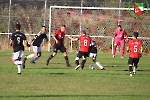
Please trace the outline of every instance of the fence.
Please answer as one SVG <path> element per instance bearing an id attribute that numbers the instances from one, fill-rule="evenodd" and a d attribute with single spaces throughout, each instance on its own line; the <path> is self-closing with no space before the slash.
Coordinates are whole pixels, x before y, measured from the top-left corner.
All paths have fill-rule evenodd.
<path id="1" fill-rule="evenodd" d="M 132 16 L 128 10 L 129 2 L 129 0 L 121 0 L 75 0 L 77 1 L 69 0 L 61 0 L 57 1 L 49 0 L 21 0 L 23 1 L 13 0 L 11 1 L 10 18 L 10 26 L 8 30 L 9 16 L 9 12 L 10 2 L 6 1 L 2 0 L 4 1 L 0 1 L 1 5 L 0 9 L 0 22 L 1 20 L 0 27 L 0 33 L 5 33 L 14 31 L 13 25 L 18 22 L 22 25 L 22 31 L 26 34 L 30 34 L 26 37 L 29 39 L 32 38 L 33 34 L 35 34 L 39 32 L 41 25 L 44 25 L 49 26 L 49 21 L 51 20 L 52 21 L 50 25 L 50 30 L 48 30 L 49 33 L 53 33 L 61 24 L 65 24 L 67 27 L 66 31 L 66 35 L 78 35 L 78 33 L 81 29 L 86 30 L 86 32 L 90 34 L 97 42 L 99 46 L 99 51 L 106 52 L 112 51 L 111 50 L 111 36 L 113 36 L 113 33 L 118 23 L 122 25 L 126 32 L 131 36 L 132 31 L 139 31 L 141 37 L 147 37 L 145 38 L 141 38 L 141 41 L 142 39 L 145 50 L 145 52 L 149 52 L 149 48 L 150 48 L 149 44 L 150 42 L 148 38 L 149 37 L 150 37 L 149 33 L 150 29 L 150 13 L 148 13 L 141 19 L 137 19 Z M 4 34 L 0 36 L 0 40 L 4 40 L 0 42 L 0 46 L 1 50 L 9 50 L 8 43 L 8 35 Z M 78 48 L 78 42 L 72 42 L 66 38 L 66 39 L 65 43 L 68 48 L 68 50 L 76 51 Z M 53 8 L 51 9 L 51 13 L 49 10 L 49 6 L 52 5 L 62 5 L 66 7 L 73 6 L 72 8 L 59 8 L 61 7 Z M 120 10 L 118 9 L 97 9 L 97 7 L 104 8 L 109 8 L 107 7 L 116 8 L 120 8 Z M 94 8 L 90 9 L 86 9 L 84 7 L 81 11 L 81 6 L 86 7 L 91 6 Z M 51 15 L 52 13 L 51 19 L 49 19 L 49 15 Z M 53 39 L 51 39 L 51 44 L 53 44 Z M 121 8 L 126 8 L 125 10 L 121 10 Z M 46 49 L 47 51 L 47 47 L 42 46 Z M 132 2 L 131 6 L 132 4 L 133 6 L 134 2 Z M 142 1 L 145 3 L 146 0 Z M 73 8 L 74 6 L 76 9 Z M 69 44 L 74 43 L 71 45 Z M 147 7 L 146 4 L 145 7 Z"/>
<path id="2" fill-rule="evenodd" d="M 86 31 L 94 40 L 96 40 L 100 51 L 107 52 L 111 52 L 111 48 L 112 44 L 111 39 L 118 24 L 120 24 L 122 25 L 124 30 L 128 33 L 129 37 L 131 37 L 133 31 L 138 31 L 140 34 L 140 38 L 143 43 L 144 48 L 145 52 L 149 52 L 150 48 L 150 40 L 149 36 L 150 26 L 150 13 L 149 13 L 143 18 L 134 18 L 130 13 L 128 8 L 117 8 L 97 7 L 84 7 L 56 6 L 51 6 L 50 9 L 50 14 L 49 34 L 54 33 L 54 32 L 61 24 L 65 24 L 67 27 L 66 34 L 69 35 L 79 35 L 79 32 L 81 29 Z M 72 50 L 76 50 L 78 47 L 78 43 L 76 42 L 71 45 L 73 45 L 71 49 Z M 70 41 L 66 40 L 66 45 L 70 46 Z M 119 17 L 118 14 L 118 13 L 120 13 Z"/>

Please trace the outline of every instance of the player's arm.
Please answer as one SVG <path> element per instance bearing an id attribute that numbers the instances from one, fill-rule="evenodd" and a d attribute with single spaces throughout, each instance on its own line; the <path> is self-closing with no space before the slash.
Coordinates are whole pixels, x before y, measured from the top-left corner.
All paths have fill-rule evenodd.
<path id="1" fill-rule="evenodd" d="M 127 48 L 126 49 L 128 53 L 130 52 L 129 48 L 130 42 L 127 44 Z"/>
<path id="2" fill-rule="evenodd" d="M 112 38 L 113 38 L 114 40 L 117 35 L 117 33 L 115 31 L 114 34 Z"/>
<path id="3" fill-rule="evenodd" d="M 57 35 L 56 31 L 52 36 L 56 43 L 58 43 L 58 41 L 56 37 Z"/>
<path id="4" fill-rule="evenodd" d="M 127 51 L 129 54 L 129 47 L 127 47 Z"/>
<path id="5" fill-rule="evenodd" d="M 10 40 L 9 45 L 12 46 L 13 42 L 14 41 Z"/>
<path id="6" fill-rule="evenodd" d="M 126 38 L 126 40 L 124 41 L 128 42 L 128 35 L 124 30 L 124 34 Z"/>
<path id="7" fill-rule="evenodd" d="M 72 36 L 69 36 L 67 37 L 73 41 L 77 41 L 79 39 L 77 38 L 72 38 Z"/>
<path id="8" fill-rule="evenodd" d="M 141 45 L 140 52 L 140 57 L 142 57 L 143 49 L 143 47 Z"/>

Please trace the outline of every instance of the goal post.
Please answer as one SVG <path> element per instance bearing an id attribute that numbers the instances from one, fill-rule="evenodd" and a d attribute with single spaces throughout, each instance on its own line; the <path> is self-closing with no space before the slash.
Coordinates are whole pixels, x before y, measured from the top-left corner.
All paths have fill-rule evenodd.
<path id="1" fill-rule="evenodd" d="M 150 13 L 149 13 L 141 20 L 142 19 L 137 19 L 132 16 L 129 11 L 129 8 L 119 8 L 99 7 L 84 7 L 64 6 L 50 6 L 49 21 L 49 38 L 51 42 L 51 44 L 53 43 L 53 39 L 51 39 L 51 35 L 55 32 L 56 29 L 60 27 L 60 25 L 64 24 L 66 25 L 66 29 L 65 34 L 74 36 L 79 35 L 80 28 L 82 28 L 82 30 L 85 30 L 92 38 L 92 39 L 96 40 L 96 41 L 99 46 L 99 50 L 105 52 L 112 52 L 113 44 L 112 37 L 116 28 L 118 24 L 118 21 L 122 26 L 125 31 L 126 31 L 130 38 L 132 36 L 132 32 L 135 31 L 139 31 L 140 35 L 140 37 L 145 37 L 140 39 L 145 41 L 143 42 L 146 49 L 149 49 L 150 47 L 149 45 L 150 41 L 147 37 L 149 36 L 148 32 L 150 31 L 149 24 L 150 26 Z M 65 40 L 65 44 L 69 50 L 74 50 L 78 47 L 78 43 L 75 43 L 71 41 L 66 38 Z M 48 47 L 48 51 L 50 51 L 50 47 Z M 119 15 L 118 16 L 118 11 L 120 11 Z M 82 12 L 81 14 L 81 10 L 82 8 Z M 130 9 L 133 10 L 133 8 Z"/>

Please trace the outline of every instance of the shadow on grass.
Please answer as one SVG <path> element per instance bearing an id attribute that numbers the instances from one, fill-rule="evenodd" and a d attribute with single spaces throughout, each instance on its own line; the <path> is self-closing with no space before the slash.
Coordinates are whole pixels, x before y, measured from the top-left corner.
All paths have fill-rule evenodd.
<path id="1" fill-rule="evenodd" d="M 54 98 L 65 97 L 78 97 L 76 98 L 81 97 L 132 97 L 130 96 L 135 97 L 142 97 L 143 95 L 17 95 L 15 96 L 8 95 L 4 96 L 0 96 L 0 98 L 8 98 L 15 97 L 26 98 L 30 98 L 28 97 L 33 98 L 38 98 L 42 97 L 40 98 L 45 97 L 50 97 Z M 145 98 L 146 97 L 150 97 L 149 95 L 144 95 Z"/>

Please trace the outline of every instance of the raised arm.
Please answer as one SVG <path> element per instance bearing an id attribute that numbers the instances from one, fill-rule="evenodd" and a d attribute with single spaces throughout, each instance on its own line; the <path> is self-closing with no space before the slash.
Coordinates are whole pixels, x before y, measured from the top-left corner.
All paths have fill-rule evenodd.
<path id="1" fill-rule="evenodd" d="M 72 36 L 69 36 L 67 37 L 73 41 L 77 41 L 79 39 L 77 38 L 72 38 Z"/>

